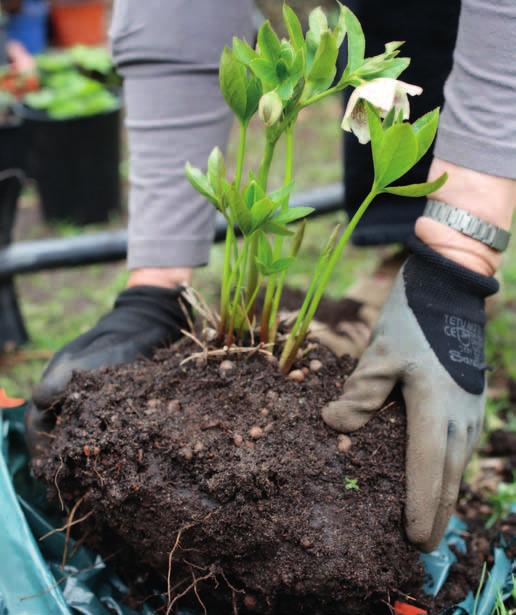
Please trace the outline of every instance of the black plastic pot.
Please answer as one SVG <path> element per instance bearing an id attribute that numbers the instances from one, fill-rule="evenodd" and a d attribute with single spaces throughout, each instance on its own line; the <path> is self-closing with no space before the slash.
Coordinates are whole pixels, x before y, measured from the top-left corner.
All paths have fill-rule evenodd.
<path id="1" fill-rule="evenodd" d="M 120 210 L 121 195 L 119 171 L 120 157 L 120 108 L 115 110 L 91 116 L 66 119 L 52 119 L 45 113 L 22 106 L 17 111 L 23 118 L 29 134 L 28 175 L 38 183 L 44 218 L 50 221 L 66 221 L 78 225 L 107 222 L 111 213 Z"/>
<path id="2" fill-rule="evenodd" d="M 0 124 L 0 251 L 10 245 L 15 218 L 17 201 L 23 185 L 26 148 L 26 134 L 22 123 L 19 118 L 11 116 L 6 122 Z M 2 277 L 0 281 L 0 313 L 2 317 L 0 321 L 0 355 L 5 348 L 23 344 L 28 339 L 21 314 L 18 307 L 14 282 L 11 277 Z"/>

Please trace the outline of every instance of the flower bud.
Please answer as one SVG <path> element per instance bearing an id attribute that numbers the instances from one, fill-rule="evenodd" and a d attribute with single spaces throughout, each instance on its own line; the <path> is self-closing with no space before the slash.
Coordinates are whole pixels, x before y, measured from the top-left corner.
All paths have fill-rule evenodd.
<path id="1" fill-rule="evenodd" d="M 259 103 L 259 107 L 258 111 L 260 119 L 264 122 L 265 125 L 269 127 L 275 124 L 281 116 L 283 109 L 282 102 L 278 94 L 274 91 L 270 91 L 262 96 Z"/>

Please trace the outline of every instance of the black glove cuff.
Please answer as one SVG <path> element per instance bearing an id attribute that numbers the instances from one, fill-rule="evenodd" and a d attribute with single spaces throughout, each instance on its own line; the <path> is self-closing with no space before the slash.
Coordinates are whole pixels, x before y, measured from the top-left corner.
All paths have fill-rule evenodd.
<path id="1" fill-rule="evenodd" d="M 468 291 L 478 297 L 484 298 L 494 294 L 499 291 L 499 282 L 493 277 L 485 276 L 462 266 L 459 264 L 443 256 L 418 239 L 415 235 L 408 240 L 407 245 L 413 254 L 423 259 L 429 264 L 438 268 L 447 277 L 449 276 L 451 282 L 459 285 L 466 291 Z"/>
<path id="2" fill-rule="evenodd" d="M 414 237 L 409 244 L 412 254 L 407 260 L 403 268 L 403 277 L 407 302 L 432 349 L 440 362 L 457 384 L 469 393 L 480 394 L 484 389 L 486 368 L 484 354 L 485 298 L 497 292 L 499 286 L 496 279 L 476 273 L 442 256 Z"/>

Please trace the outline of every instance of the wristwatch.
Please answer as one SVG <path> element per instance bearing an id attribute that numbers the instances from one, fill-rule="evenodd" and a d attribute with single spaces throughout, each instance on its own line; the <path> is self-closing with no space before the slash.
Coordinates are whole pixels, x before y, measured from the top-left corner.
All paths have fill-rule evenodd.
<path id="1" fill-rule="evenodd" d="M 493 224 L 489 223 L 465 210 L 457 208 L 440 201 L 429 199 L 424 210 L 422 215 L 446 225 L 451 228 L 459 231 L 466 236 L 473 238 L 487 245 L 491 248 L 499 252 L 503 252 L 507 247 L 511 236 L 511 233 Z"/>

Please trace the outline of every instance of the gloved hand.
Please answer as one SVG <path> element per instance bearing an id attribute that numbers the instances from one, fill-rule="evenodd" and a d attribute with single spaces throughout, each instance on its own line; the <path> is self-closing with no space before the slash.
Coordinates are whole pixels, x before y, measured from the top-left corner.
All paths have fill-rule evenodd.
<path id="1" fill-rule="evenodd" d="M 188 309 L 185 301 L 180 303 L 182 288 L 170 289 L 153 286 L 137 286 L 123 291 L 116 300 L 113 309 L 99 320 L 95 326 L 68 344 L 55 354 L 45 370 L 41 380 L 33 389 L 32 403 L 26 414 L 27 437 L 30 449 L 34 451 L 38 442 L 37 432 L 45 432 L 48 428 L 49 413 L 45 412 L 60 395 L 70 380 L 74 370 L 88 370 L 130 362 L 141 357 L 150 357 L 156 349 L 178 340 L 181 336 L 181 330 L 190 328 L 184 311 Z"/>
<path id="2" fill-rule="evenodd" d="M 341 432 L 355 431 L 365 425 L 380 408 L 396 384 L 401 384 L 406 406 L 408 439 L 406 456 L 407 498 L 405 509 L 405 521 L 408 538 L 424 551 L 432 551 L 440 541 L 456 502 L 463 472 L 481 432 L 483 420 L 485 379 L 484 347 L 485 297 L 498 291 L 497 280 L 473 272 L 443 257 L 415 238 L 411 243 L 413 253 L 401 269 L 372 336 L 372 340 L 355 370 L 346 383 L 341 398 L 323 408 L 323 418 L 328 425 Z"/>

